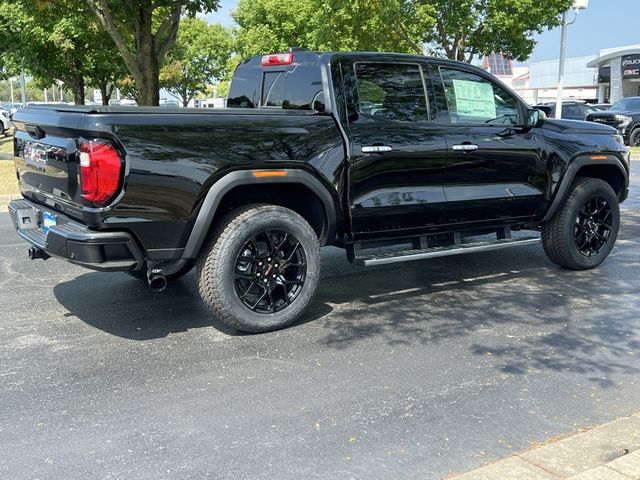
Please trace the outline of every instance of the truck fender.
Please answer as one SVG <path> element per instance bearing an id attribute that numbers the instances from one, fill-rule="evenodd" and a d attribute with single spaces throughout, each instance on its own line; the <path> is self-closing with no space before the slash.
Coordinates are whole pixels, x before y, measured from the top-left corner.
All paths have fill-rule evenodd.
<path id="1" fill-rule="evenodd" d="M 559 186 L 557 188 L 551 204 L 547 212 L 542 221 L 545 222 L 551 220 L 564 201 L 580 169 L 586 166 L 591 166 L 612 165 L 618 168 L 625 181 L 619 194 L 623 193 L 628 187 L 628 172 L 619 158 L 614 155 L 598 153 L 586 155 L 582 154 L 573 160 L 566 169 Z"/>
<path id="2" fill-rule="evenodd" d="M 235 187 L 249 185 L 261 185 L 267 181 L 271 184 L 275 183 L 300 184 L 310 189 L 321 201 L 327 216 L 327 238 L 334 238 L 336 226 L 336 210 L 334 200 L 330 192 L 318 179 L 308 172 L 298 169 L 276 169 L 280 176 L 270 176 L 266 179 L 256 173 L 268 171 L 264 169 L 256 169 L 254 170 L 234 171 L 217 180 L 208 191 L 198 213 L 190 235 L 184 249 L 182 259 L 195 259 L 199 252 L 210 230 L 216 212 L 223 197 Z"/>

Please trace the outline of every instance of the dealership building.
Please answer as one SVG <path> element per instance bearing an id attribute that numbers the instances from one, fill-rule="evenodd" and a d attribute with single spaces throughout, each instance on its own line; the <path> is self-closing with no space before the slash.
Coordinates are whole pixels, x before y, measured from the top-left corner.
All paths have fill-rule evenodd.
<path id="1" fill-rule="evenodd" d="M 598 55 L 572 58 L 566 58 L 563 93 L 564 99 L 577 99 L 597 103 L 613 103 L 625 97 L 640 96 L 640 44 L 601 50 Z M 559 60 L 532 63 L 529 67 L 528 72 L 513 76 L 508 82 L 524 99 L 533 104 L 556 100 L 558 80 Z"/>

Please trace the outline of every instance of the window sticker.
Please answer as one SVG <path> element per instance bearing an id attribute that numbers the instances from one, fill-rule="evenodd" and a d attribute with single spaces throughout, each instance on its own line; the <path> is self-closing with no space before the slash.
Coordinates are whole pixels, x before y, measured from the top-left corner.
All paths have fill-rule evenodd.
<path id="1" fill-rule="evenodd" d="M 464 80 L 452 79 L 456 101 L 457 116 L 467 116 L 491 119 L 496 118 L 496 107 L 494 94 L 492 85 L 488 83 Z"/>

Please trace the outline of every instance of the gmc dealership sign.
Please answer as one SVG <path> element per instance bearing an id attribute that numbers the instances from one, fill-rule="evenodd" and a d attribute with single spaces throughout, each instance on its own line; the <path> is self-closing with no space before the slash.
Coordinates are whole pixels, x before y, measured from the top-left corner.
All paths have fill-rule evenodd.
<path id="1" fill-rule="evenodd" d="M 640 54 L 636 54 L 632 55 L 622 56 L 622 74 L 623 78 L 627 79 L 634 78 L 640 78 Z"/>

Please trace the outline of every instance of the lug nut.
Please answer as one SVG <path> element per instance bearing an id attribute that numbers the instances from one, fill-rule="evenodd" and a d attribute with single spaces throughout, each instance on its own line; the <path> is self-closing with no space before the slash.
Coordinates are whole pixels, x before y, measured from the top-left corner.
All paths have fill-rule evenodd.
<path id="1" fill-rule="evenodd" d="M 264 283 L 268 283 L 268 279 L 265 278 L 263 281 Z"/>
<path id="2" fill-rule="evenodd" d="M 260 262 L 259 261 L 258 266 L 262 266 L 263 264 L 264 263 Z"/>
<path id="3" fill-rule="evenodd" d="M 272 259 L 270 257 L 266 260 L 269 262 L 271 262 Z"/>
<path id="4" fill-rule="evenodd" d="M 275 279 L 277 277 L 276 274 L 273 274 L 272 277 L 273 278 Z"/>
<path id="5" fill-rule="evenodd" d="M 257 274 L 257 277 L 260 277 L 261 275 L 261 274 L 259 271 Z"/>
<path id="6" fill-rule="evenodd" d="M 279 264 L 275 264 L 274 267 L 277 268 L 279 267 Z"/>

